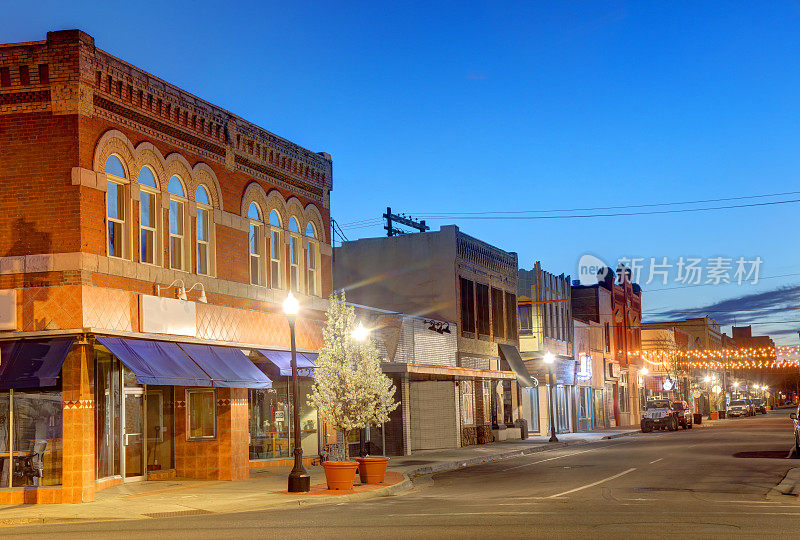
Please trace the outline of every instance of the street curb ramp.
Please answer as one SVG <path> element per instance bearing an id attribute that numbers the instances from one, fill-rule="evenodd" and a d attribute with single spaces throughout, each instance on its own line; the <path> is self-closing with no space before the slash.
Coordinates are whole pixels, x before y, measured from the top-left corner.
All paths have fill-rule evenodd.
<path id="1" fill-rule="evenodd" d="M 780 483 L 769 491 L 767 498 L 771 500 L 783 498 L 785 496 L 789 496 L 796 497 L 800 496 L 800 468 L 792 468 L 787 473 Z"/>

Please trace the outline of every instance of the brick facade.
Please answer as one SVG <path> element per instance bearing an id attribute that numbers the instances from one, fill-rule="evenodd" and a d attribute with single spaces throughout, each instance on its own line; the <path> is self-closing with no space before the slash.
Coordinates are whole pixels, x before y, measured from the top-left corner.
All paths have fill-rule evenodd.
<path id="1" fill-rule="evenodd" d="M 92 500 L 96 490 L 118 483 L 118 479 L 98 479 L 95 471 L 94 334 L 142 332 L 141 296 L 176 296 L 176 290 L 165 286 L 179 278 L 189 289 L 188 302 L 196 302 L 197 339 L 240 346 L 286 348 L 289 344 L 288 326 L 280 308 L 291 272 L 289 237 L 299 241 L 299 290 L 295 292 L 304 309 L 297 323 L 298 348 L 319 348 L 326 300 L 331 290 L 330 201 L 332 162 L 328 154 L 309 151 L 96 48 L 93 37 L 77 30 L 49 32 L 45 41 L 0 45 L 0 211 L 0 289 L 16 291 L 16 327 L 0 331 L 0 340 L 31 336 L 26 333 L 73 332 L 78 338 L 62 369 L 63 422 L 62 485 L 60 489 L 8 491 L 0 496 L 0 502 L 76 502 Z M 247 389 L 217 389 L 217 438 L 213 441 L 188 441 L 185 436 L 185 409 L 174 409 L 175 471 L 162 474 L 225 480 L 244 479 L 249 474 Z M 248 206 L 256 202 L 261 212 L 262 275 L 269 270 L 269 212 L 273 210 L 280 216 L 280 285 L 266 279 L 251 285 Z M 122 164 L 125 217 L 122 258 L 111 256 L 107 243 L 107 158 L 113 154 Z M 140 170 L 147 165 L 156 177 L 156 264 L 140 263 Z M 184 187 L 184 267 L 170 268 L 170 218 L 168 181 L 175 174 Z M 196 189 L 202 185 L 210 197 L 210 274 L 198 274 Z M 306 246 L 315 248 L 315 281 L 306 283 Z M 298 233 L 288 231 L 290 217 L 298 221 Z M 206 293 L 208 303 L 199 303 L 200 287 Z M 314 238 L 305 234 L 309 224 L 314 228 Z M 183 388 L 175 387 L 176 404 Z"/>

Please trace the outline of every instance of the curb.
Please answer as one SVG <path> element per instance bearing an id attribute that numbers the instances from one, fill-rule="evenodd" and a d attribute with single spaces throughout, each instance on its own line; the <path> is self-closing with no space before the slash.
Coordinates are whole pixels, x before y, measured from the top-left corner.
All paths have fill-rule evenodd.
<path id="1" fill-rule="evenodd" d="M 791 496 L 796 497 L 800 496 L 800 468 L 791 468 L 786 474 L 780 483 L 769 491 L 767 495 L 767 500 L 781 498 L 784 496 Z"/>

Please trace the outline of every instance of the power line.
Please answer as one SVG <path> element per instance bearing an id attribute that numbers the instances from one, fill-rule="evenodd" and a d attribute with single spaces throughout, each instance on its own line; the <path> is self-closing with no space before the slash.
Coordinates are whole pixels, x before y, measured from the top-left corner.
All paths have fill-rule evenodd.
<path id="1" fill-rule="evenodd" d="M 800 199 L 793 199 L 789 200 L 744 204 L 736 205 L 729 205 L 701 208 L 631 212 L 624 212 L 597 214 L 576 214 L 566 215 L 532 216 L 469 215 L 465 214 L 453 215 L 446 217 L 439 217 L 428 215 L 422 216 L 427 219 L 434 220 L 468 219 L 473 220 L 533 220 L 556 219 L 582 219 L 604 217 L 612 217 L 646 215 L 669 214 L 697 212 L 739 208 L 747 208 L 786 204 L 790 204 L 800 202 Z"/>
<path id="2" fill-rule="evenodd" d="M 496 214 L 514 214 L 537 213 L 546 213 L 580 211 L 588 211 L 618 209 L 669 206 L 679 205 L 729 201 L 783 196 L 800 194 L 800 191 L 790 191 L 790 192 L 722 198 L 677 202 L 654 203 L 630 205 L 582 208 L 542 210 L 500 211 L 461 212 L 447 213 L 435 213 L 426 215 L 441 217 L 471 215 Z"/>

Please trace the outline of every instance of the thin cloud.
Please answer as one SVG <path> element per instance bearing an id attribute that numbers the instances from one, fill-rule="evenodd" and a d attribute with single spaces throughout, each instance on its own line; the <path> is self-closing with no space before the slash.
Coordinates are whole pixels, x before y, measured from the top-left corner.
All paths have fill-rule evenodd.
<path id="1" fill-rule="evenodd" d="M 754 335 L 769 335 L 775 337 L 790 337 L 796 334 L 800 322 L 792 322 L 800 320 L 800 285 L 778 287 L 771 290 L 739 296 L 692 308 L 675 309 L 663 312 L 657 319 L 667 322 L 682 320 L 686 318 L 709 316 L 723 326 L 730 325 L 744 326 L 755 323 L 759 325 L 753 328 Z M 786 324 L 792 324 L 793 328 L 787 329 Z"/>

